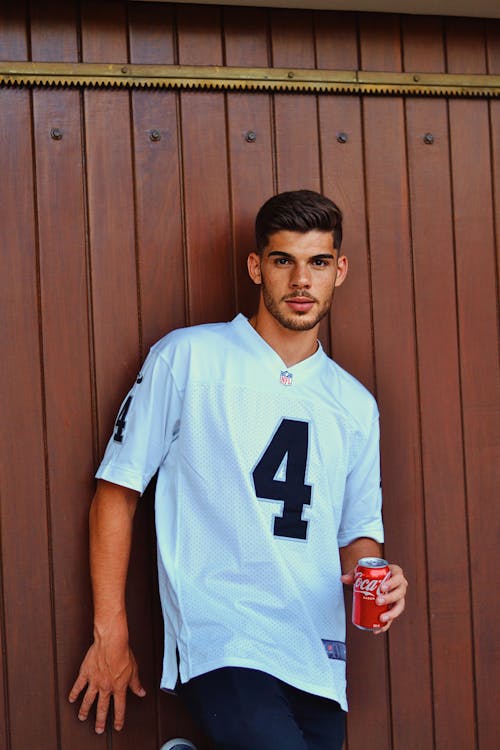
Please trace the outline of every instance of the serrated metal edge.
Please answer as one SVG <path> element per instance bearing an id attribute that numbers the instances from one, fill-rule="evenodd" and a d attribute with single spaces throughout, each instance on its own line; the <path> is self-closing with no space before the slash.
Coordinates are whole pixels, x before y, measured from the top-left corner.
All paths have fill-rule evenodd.
<path id="1" fill-rule="evenodd" d="M 204 67 L 200 66 L 176 66 L 99 64 L 79 63 L 31 63 L 12 61 L 0 62 L 0 86 L 29 86 L 59 88 L 89 87 L 94 88 L 162 88 L 178 90 L 261 92 L 335 94 L 360 95 L 495 98 L 500 97 L 500 76 L 463 76 L 440 74 L 405 74 L 359 71 L 300 70 L 290 71 L 283 69 Z"/>

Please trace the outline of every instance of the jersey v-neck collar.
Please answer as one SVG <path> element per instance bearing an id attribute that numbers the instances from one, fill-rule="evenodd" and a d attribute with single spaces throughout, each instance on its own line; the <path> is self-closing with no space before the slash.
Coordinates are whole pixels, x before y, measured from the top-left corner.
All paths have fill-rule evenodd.
<path id="1" fill-rule="evenodd" d="M 246 337 L 252 339 L 261 357 L 264 353 L 274 366 L 279 366 L 281 372 L 290 372 L 303 374 L 309 370 L 315 368 L 324 357 L 324 351 L 321 343 L 318 339 L 318 348 L 314 353 L 305 359 L 289 367 L 285 363 L 276 351 L 254 328 L 246 317 L 241 312 L 232 320 L 232 324 Z"/>

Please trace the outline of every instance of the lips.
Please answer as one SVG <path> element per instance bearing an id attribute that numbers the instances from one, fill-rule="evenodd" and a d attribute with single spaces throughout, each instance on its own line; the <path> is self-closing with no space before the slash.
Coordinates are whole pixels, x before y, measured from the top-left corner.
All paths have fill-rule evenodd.
<path id="1" fill-rule="evenodd" d="M 313 307 L 314 303 L 312 299 L 305 297 L 294 297 L 285 300 L 286 304 L 294 311 L 304 313 L 309 311 Z"/>

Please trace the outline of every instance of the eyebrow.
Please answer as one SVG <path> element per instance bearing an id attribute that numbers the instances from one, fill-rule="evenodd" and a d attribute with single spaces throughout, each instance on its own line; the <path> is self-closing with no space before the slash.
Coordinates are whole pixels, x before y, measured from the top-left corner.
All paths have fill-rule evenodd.
<path id="1" fill-rule="evenodd" d="M 295 257 L 293 255 L 284 251 L 271 251 L 267 257 L 276 256 L 286 257 L 292 259 Z M 320 259 L 334 259 L 335 255 L 327 253 L 322 254 L 318 254 L 311 256 L 311 260 Z"/>

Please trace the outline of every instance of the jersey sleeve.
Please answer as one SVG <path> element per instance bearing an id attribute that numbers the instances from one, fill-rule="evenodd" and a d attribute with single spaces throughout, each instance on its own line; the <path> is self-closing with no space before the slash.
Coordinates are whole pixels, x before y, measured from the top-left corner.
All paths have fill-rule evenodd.
<path id="1" fill-rule="evenodd" d="M 342 514 L 338 537 L 338 545 L 342 547 L 361 537 L 371 538 L 379 542 L 383 542 L 383 528 L 381 510 L 382 503 L 380 473 L 379 440 L 379 421 L 377 416 L 372 422 L 368 435 L 362 441 L 354 464 L 347 475 Z"/>
<path id="2" fill-rule="evenodd" d="M 96 478 L 103 479 L 138 491 L 142 494 L 151 479 L 167 455 L 178 428 L 180 418 L 181 400 L 179 392 L 167 362 L 153 350 L 147 358 L 134 384 L 122 404 L 101 464 L 96 474 Z"/>

